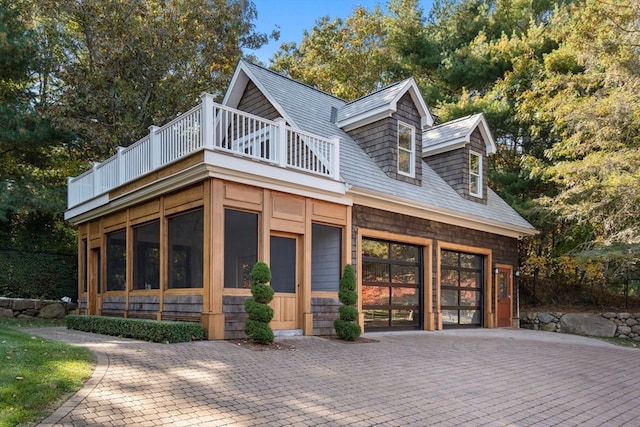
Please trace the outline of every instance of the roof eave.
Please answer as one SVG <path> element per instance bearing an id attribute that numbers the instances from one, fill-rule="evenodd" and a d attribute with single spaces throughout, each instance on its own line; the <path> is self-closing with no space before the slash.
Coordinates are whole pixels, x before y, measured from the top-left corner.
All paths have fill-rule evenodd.
<path id="1" fill-rule="evenodd" d="M 428 205 L 382 193 L 358 187 L 349 187 L 348 194 L 352 196 L 354 205 L 363 205 L 430 220 L 452 225 L 519 239 L 536 235 L 540 232 L 532 227 L 522 226 L 495 221 L 434 206 Z"/>

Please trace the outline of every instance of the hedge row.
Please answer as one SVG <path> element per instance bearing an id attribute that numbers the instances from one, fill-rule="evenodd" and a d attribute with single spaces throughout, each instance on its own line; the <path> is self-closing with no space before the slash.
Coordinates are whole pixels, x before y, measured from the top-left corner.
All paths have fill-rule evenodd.
<path id="1" fill-rule="evenodd" d="M 77 256 L 71 255 L 59 255 L 47 253 L 31 252 L 25 252 L 0 248 L 0 295 L 6 297 L 44 299 L 58 300 L 63 297 L 69 297 L 73 300 L 77 300 Z M 0 244 L 4 243 L 0 236 Z"/>
<path id="2" fill-rule="evenodd" d="M 202 340 L 206 337 L 202 325 L 198 323 L 182 322 L 159 321 L 83 315 L 68 315 L 65 319 L 66 327 L 71 329 L 108 335 L 142 340 L 154 342 L 166 343 L 187 342 L 195 340 Z"/>

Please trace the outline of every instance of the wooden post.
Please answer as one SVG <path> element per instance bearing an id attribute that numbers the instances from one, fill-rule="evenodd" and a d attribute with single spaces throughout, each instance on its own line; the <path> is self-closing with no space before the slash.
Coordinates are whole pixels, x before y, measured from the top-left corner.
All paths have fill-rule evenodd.
<path id="1" fill-rule="evenodd" d="M 200 96 L 202 103 L 202 112 L 201 135 L 203 139 L 202 144 L 205 148 L 213 150 L 214 146 L 214 106 L 213 95 L 203 92 Z"/>
<path id="2" fill-rule="evenodd" d="M 331 154 L 331 167 L 332 178 L 337 181 L 341 180 L 340 179 L 340 136 L 332 136 L 331 140 L 333 144 L 333 148 Z"/>
<path id="3" fill-rule="evenodd" d="M 277 118 L 274 120 L 277 126 L 276 131 L 276 136 L 275 140 L 277 149 L 277 158 L 278 164 L 282 167 L 287 168 L 287 155 L 288 149 L 287 144 L 286 121 L 282 118 Z"/>
<path id="4" fill-rule="evenodd" d="M 150 145 L 151 153 L 151 170 L 155 170 L 159 168 L 161 163 L 161 148 L 157 136 L 157 132 L 160 128 L 152 124 L 149 128 Z"/>
<path id="5" fill-rule="evenodd" d="M 122 185 L 126 180 L 126 177 L 125 173 L 126 169 L 124 163 L 122 152 L 124 148 L 120 146 L 118 147 L 117 148 L 117 157 L 118 181 L 118 185 Z"/>

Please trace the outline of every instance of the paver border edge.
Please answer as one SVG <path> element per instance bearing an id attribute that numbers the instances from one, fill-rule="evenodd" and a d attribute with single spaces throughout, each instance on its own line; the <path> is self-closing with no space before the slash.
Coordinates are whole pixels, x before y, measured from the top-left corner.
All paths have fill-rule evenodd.
<path id="1" fill-rule="evenodd" d="M 75 393 L 67 400 L 55 411 L 50 415 L 39 423 L 37 427 L 47 427 L 56 425 L 80 404 L 97 386 L 105 376 L 110 364 L 108 355 L 104 352 L 90 347 L 90 351 L 96 355 L 96 366 L 90 378 L 84 384 L 82 388 Z M 82 347 L 89 348 L 82 344 L 73 344 Z"/>

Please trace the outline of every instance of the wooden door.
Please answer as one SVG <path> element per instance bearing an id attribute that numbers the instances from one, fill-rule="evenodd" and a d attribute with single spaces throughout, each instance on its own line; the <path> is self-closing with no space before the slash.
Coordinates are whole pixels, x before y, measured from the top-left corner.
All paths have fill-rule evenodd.
<path id="1" fill-rule="evenodd" d="M 499 268 L 496 279 L 497 311 L 497 327 L 511 327 L 512 309 L 512 270 L 509 268 Z"/>
<path id="2" fill-rule="evenodd" d="M 298 247 L 297 236 L 293 235 L 272 235 L 270 239 L 270 267 L 272 275 L 271 285 L 275 292 L 274 298 L 270 305 L 274 310 L 274 317 L 270 325 L 274 330 L 283 329 L 295 329 L 299 328 L 298 315 L 299 310 L 298 297 L 299 281 L 298 270 Z"/>

